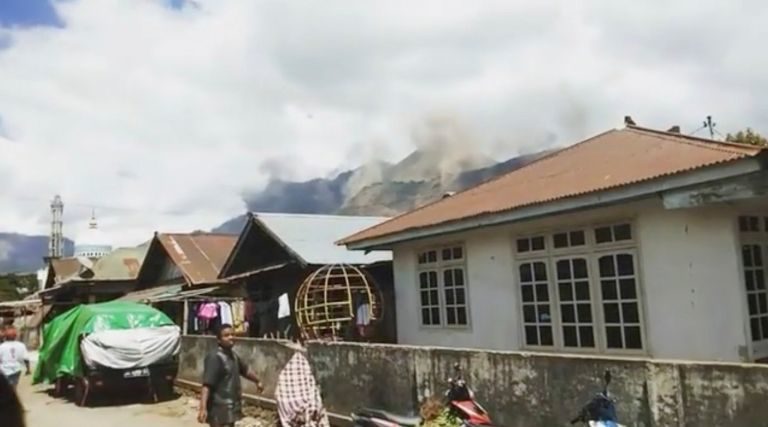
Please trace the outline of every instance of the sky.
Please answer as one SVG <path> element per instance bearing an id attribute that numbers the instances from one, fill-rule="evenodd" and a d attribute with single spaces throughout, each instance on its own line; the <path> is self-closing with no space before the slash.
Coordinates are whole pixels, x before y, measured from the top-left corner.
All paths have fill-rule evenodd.
<path id="1" fill-rule="evenodd" d="M 590 0 L 469 2 L 462 0 L 389 1 L 145 0 L 1 0 L 0 5 L 0 231 L 47 235 L 50 221 L 49 202 L 58 193 L 65 202 L 64 235 L 77 239 L 94 208 L 103 232 L 118 246 L 141 243 L 155 231 L 207 230 L 244 211 L 243 194 L 263 187 L 269 178 L 304 179 L 330 175 L 375 159 L 395 161 L 414 150 L 413 129 L 435 115 L 451 116 L 461 123 L 477 149 L 498 159 L 571 143 L 622 124 L 623 115 L 631 115 L 638 124 L 658 128 L 680 125 L 686 133 L 697 131 L 706 115 L 712 115 L 721 134 L 748 127 L 768 132 L 768 56 L 762 54 L 768 3 L 747 0 L 735 2 Z"/>

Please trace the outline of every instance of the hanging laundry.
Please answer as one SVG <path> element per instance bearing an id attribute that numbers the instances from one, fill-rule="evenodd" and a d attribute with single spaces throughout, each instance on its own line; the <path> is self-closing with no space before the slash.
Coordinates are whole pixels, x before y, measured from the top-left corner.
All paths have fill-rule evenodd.
<path id="1" fill-rule="evenodd" d="M 291 311 L 290 310 L 290 305 L 288 293 L 284 293 L 278 297 L 279 304 L 278 313 L 278 319 L 282 319 L 290 316 Z"/>
<path id="2" fill-rule="evenodd" d="M 225 302 L 219 302 L 221 324 L 226 324 L 233 325 L 234 323 L 233 318 L 233 314 L 231 306 Z"/>
<path id="3" fill-rule="evenodd" d="M 198 309 L 198 317 L 202 319 L 206 319 L 208 320 L 216 318 L 218 315 L 218 311 L 219 307 L 217 303 L 208 302 L 200 305 Z"/>

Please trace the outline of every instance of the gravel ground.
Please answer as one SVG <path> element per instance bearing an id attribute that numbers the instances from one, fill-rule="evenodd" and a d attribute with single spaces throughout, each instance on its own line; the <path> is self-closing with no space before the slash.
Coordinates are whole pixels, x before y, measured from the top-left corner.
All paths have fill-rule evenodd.
<path id="1" fill-rule="evenodd" d="M 93 407 L 84 408 L 78 407 L 68 400 L 53 398 L 48 394 L 50 386 L 31 386 L 30 381 L 31 377 L 23 377 L 18 392 L 27 413 L 27 426 L 32 427 L 60 427 L 64 426 L 99 427 L 177 427 L 198 425 L 195 419 L 199 401 L 194 393 L 184 392 L 176 399 L 155 404 L 143 403 L 135 403 L 137 399 L 127 400 L 133 396 L 114 396 L 102 402 L 95 402 Z M 245 410 L 246 418 L 237 425 L 244 427 L 265 427 L 276 425 L 274 412 L 246 406 Z"/>

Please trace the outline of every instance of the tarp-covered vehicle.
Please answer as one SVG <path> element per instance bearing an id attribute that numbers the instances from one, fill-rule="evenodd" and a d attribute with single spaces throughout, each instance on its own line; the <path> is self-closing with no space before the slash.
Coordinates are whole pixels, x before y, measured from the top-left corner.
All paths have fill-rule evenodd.
<path id="1" fill-rule="evenodd" d="M 80 305 L 58 316 L 45 326 L 43 333 L 43 342 L 33 379 L 34 384 L 43 382 L 56 384 L 56 393 L 60 394 L 74 384 L 74 397 L 76 405 L 83 406 L 94 391 L 106 388 L 124 388 L 143 387 L 155 401 L 164 395 L 172 393 L 178 366 L 178 354 L 180 347 L 180 330 L 167 315 L 149 306 L 132 302 L 113 301 L 99 304 Z"/>

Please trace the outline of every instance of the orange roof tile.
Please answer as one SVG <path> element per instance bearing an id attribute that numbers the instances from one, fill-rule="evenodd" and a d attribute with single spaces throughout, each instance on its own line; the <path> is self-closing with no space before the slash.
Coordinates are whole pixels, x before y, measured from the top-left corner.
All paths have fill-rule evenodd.
<path id="1" fill-rule="evenodd" d="M 637 127 L 628 127 L 620 130 L 611 130 L 554 153 L 524 167 L 472 188 L 406 213 L 343 239 L 339 244 L 349 244 L 491 213 L 496 213 L 618 187 L 754 156 L 763 151 L 757 147 L 720 142 Z"/>
<path id="2" fill-rule="evenodd" d="M 226 261 L 236 242 L 238 236 L 234 235 L 198 232 L 187 234 L 158 234 L 157 238 L 173 261 L 192 284 L 210 283 L 216 281 L 220 271 Z"/>

